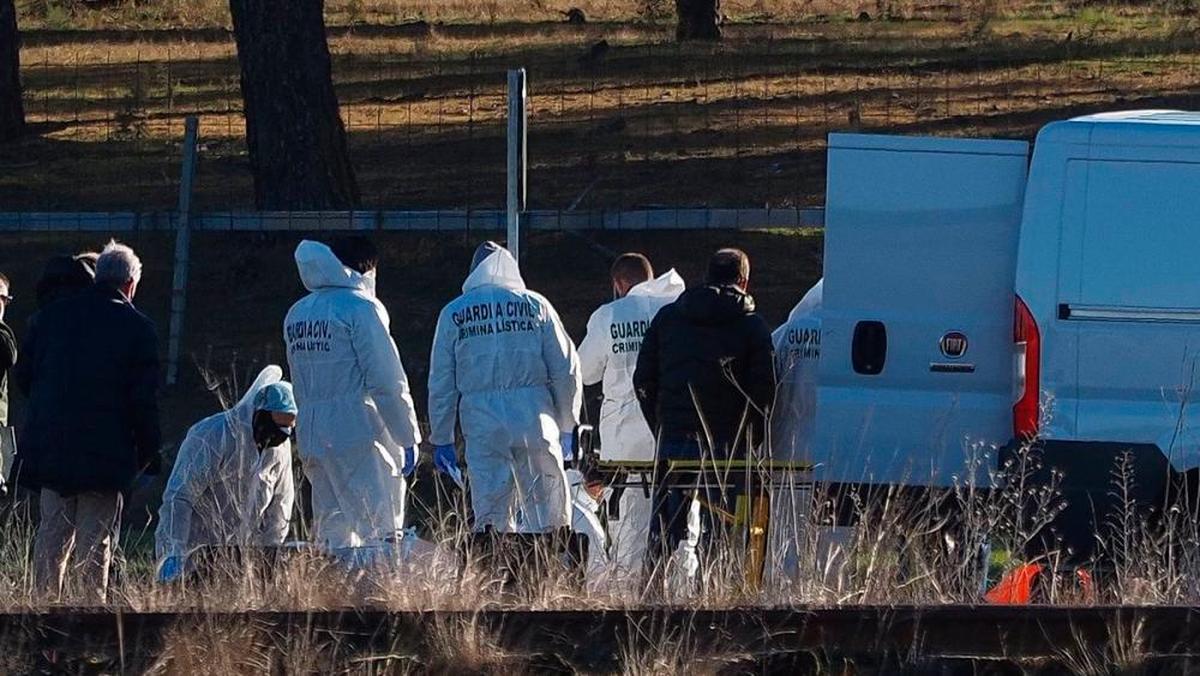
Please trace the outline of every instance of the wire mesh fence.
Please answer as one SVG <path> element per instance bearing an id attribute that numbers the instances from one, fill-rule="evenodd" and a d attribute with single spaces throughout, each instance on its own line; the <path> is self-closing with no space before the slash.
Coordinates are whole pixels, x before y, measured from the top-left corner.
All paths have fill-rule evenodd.
<path id="1" fill-rule="evenodd" d="M 468 36 L 397 37 L 381 34 L 334 39 L 334 76 L 365 208 L 485 210 L 502 208 L 504 197 L 504 71 L 522 65 L 530 74 L 529 205 L 538 210 L 636 209 L 654 206 L 792 208 L 822 203 L 825 136 L 832 130 L 858 130 L 1029 138 L 1047 121 L 1085 112 L 1134 107 L 1196 107 L 1198 48 L 1188 41 L 1076 45 L 1067 41 L 973 50 L 917 41 L 835 41 L 770 35 L 704 47 L 643 40 L 637 36 L 508 39 L 499 47 Z M 201 119 L 202 159 L 196 185 L 197 210 L 253 209 L 252 180 L 246 159 L 237 57 L 228 36 L 219 32 L 194 41 L 27 45 L 22 55 L 28 117 L 40 133 L 36 140 L 0 152 L 0 211 L 153 211 L 173 208 L 184 117 L 195 114 Z"/>

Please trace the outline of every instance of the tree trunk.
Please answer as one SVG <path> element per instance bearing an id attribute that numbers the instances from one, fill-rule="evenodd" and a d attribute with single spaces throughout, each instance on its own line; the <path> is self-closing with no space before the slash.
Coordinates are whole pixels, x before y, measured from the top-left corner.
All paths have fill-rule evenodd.
<path id="1" fill-rule="evenodd" d="M 19 68 L 20 44 L 14 0 L 0 0 L 0 142 L 12 140 L 24 134 L 26 130 Z"/>
<path id="2" fill-rule="evenodd" d="M 720 0 L 676 0 L 677 16 L 677 26 L 676 37 L 678 41 L 697 40 L 717 40 L 721 39 L 720 20 Z"/>
<path id="3" fill-rule="evenodd" d="M 257 208 L 267 210 L 303 210 L 348 209 L 358 204 L 358 191 L 348 152 L 346 135 L 332 81 L 331 59 L 327 44 L 323 12 L 323 0 L 229 0 L 241 71 L 241 87 L 244 103 L 248 152 L 253 173 Z"/>

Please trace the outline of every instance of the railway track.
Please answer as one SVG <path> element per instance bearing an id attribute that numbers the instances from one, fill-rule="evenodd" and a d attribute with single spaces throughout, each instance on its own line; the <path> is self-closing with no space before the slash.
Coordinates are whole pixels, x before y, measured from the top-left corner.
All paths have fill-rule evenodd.
<path id="1" fill-rule="evenodd" d="M 141 612 L 113 609 L 62 608 L 0 614 L 0 642 L 22 641 L 39 654 L 85 655 L 91 663 L 106 663 L 122 671 L 159 652 L 169 632 L 248 626 L 274 639 L 296 638 L 339 645 L 339 649 L 360 654 L 422 655 L 431 636 L 445 636 L 447 627 L 467 627 L 487 635 L 492 644 L 512 654 L 539 655 L 564 670 L 619 671 L 622 657 L 674 640 L 701 658 L 734 650 L 761 670 L 782 664 L 853 664 L 860 670 L 944 669 L 973 664 L 1037 665 L 1109 655 L 1113 646 L 1124 646 L 1154 664 L 1193 665 L 1200 650 L 1200 607 L 1039 606 L 877 606 L 698 609 L 655 607 L 619 610 L 573 610 L 389 611 L 374 609 L 220 612 L 207 611 Z"/>

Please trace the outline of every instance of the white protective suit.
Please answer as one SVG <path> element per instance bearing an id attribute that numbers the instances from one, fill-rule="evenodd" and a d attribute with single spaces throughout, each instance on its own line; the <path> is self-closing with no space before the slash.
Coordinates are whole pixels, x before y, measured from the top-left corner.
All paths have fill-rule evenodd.
<path id="1" fill-rule="evenodd" d="M 201 546 L 239 545 L 281 545 L 288 532 L 295 497 L 290 441 L 258 451 L 253 432 L 254 399 L 259 389 L 282 380 L 283 373 L 280 367 L 272 365 L 263 369 L 238 403 L 228 410 L 205 418 L 190 428 L 180 448 L 164 493 L 155 535 L 156 553 L 160 559 L 173 556 L 184 558 L 192 550 Z"/>
<path id="2" fill-rule="evenodd" d="M 817 372 L 820 358 L 823 280 L 819 280 L 802 298 L 789 315 L 788 321 L 773 332 L 778 388 L 771 419 L 770 438 L 772 457 L 777 460 L 802 462 L 808 459 L 816 421 Z M 803 538 L 801 531 L 806 525 L 805 519 L 812 496 L 809 488 L 797 481 L 795 486 L 781 485 L 772 489 L 772 513 L 766 576 L 775 583 L 781 582 L 780 577 L 793 580 L 798 571 L 798 544 Z"/>
<path id="3" fill-rule="evenodd" d="M 405 449 L 421 442 L 408 381 L 397 348 L 389 332 L 390 316 L 375 295 L 374 278 L 344 267 L 326 244 L 303 240 L 294 252 L 301 279 L 311 293 L 292 306 L 284 323 L 284 336 L 299 414 L 296 439 L 303 468 L 311 487 L 315 542 L 336 551 L 391 542 L 403 531 L 407 486 L 402 475 Z"/>
<path id="4" fill-rule="evenodd" d="M 802 298 L 789 315 L 788 321 L 773 332 L 778 388 L 771 423 L 771 442 L 772 458 L 779 460 L 804 460 L 807 455 L 814 431 L 816 406 L 817 369 L 820 355 L 823 280 L 819 280 Z"/>
<path id="5" fill-rule="evenodd" d="M 643 416 L 634 389 L 632 380 L 643 336 L 651 321 L 660 309 L 675 300 L 686 288 L 683 280 L 673 269 L 655 278 L 636 285 L 624 296 L 599 307 L 589 319 L 585 338 L 579 348 L 584 383 L 589 386 L 601 382 L 604 395 L 599 422 L 602 460 L 626 460 L 649 461 L 655 458 L 655 438 Z M 615 572 L 625 575 L 639 575 L 642 568 L 651 513 L 651 499 L 638 487 L 629 487 L 622 491 L 616 515 L 609 514 L 610 551 Z"/>
<path id="6" fill-rule="evenodd" d="M 587 538 L 588 544 L 585 579 L 589 589 L 594 589 L 608 580 L 611 561 L 607 536 L 598 516 L 599 504 L 588 492 L 579 471 L 573 469 L 566 472 L 571 498 L 571 527 L 573 532 L 582 534 Z"/>
<path id="7" fill-rule="evenodd" d="M 429 409 L 432 444 L 454 444 L 456 415 L 464 435 L 475 530 L 481 531 L 490 524 L 499 532 L 544 532 L 570 525 L 568 491 L 562 463 L 560 433 L 575 431 L 582 399 L 578 357 L 556 311 L 544 296 L 526 289 L 515 260 L 507 250 L 499 249 L 486 256 L 471 272 L 462 286 L 463 294 L 446 306 L 439 316 L 430 360 Z"/>

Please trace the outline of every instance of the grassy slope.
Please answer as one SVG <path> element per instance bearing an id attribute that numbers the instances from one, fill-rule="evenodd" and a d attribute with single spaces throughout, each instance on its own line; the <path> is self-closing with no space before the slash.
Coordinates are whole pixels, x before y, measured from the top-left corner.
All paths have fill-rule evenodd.
<path id="1" fill-rule="evenodd" d="M 336 83 L 365 206 L 485 208 L 503 203 L 503 88 L 505 68 L 526 66 L 531 77 L 530 203 L 538 208 L 565 208 L 586 193 L 580 208 L 657 205 L 814 205 L 822 202 L 825 133 L 850 128 L 889 132 L 1030 138 L 1048 120 L 1085 112 L 1127 107 L 1195 107 L 1196 18 L 1122 7 L 1057 15 L 998 17 L 976 36 L 971 21 L 818 21 L 731 25 L 721 46 L 674 44 L 668 26 L 636 23 L 537 23 L 533 9 L 508 21 L 435 25 L 428 32 L 387 24 L 332 25 L 330 32 Z M 183 116 L 199 114 L 204 145 L 195 203 L 202 209 L 248 208 L 252 203 L 234 47 L 223 27 L 174 30 L 165 19 L 130 22 L 118 16 L 94 30 L 78 32 L 31 29 L 24 34 L 22 56 L 29 115 L 39 136 L 0 149 L 0 210 L 164 209 L 173 207 Z M 580 59 L 602 38 L 610 49 L 596 60 Z"/>
<path id="2" fill-rule="evenodd" d="M 673 0 L 329 0 L 324 4 L 328 24 L 427 22 L 450 24 L 482 24 L 562 22 L 568 10 L 579 8 L 590 22 L 671 21 L 673 10 Z M 32 28 L 69 29 L 183 27 L 187 28 L 226 27 L 229 22 L 226 0 L 157 0 L 141 3 L 101 4 L 99 10 L 76 6 L 61 0 L 15 0 L 26 25 Z M 822 17 L 855 17 L 863 10 L 875 15 L 879 4 L 873 0 L 724 0 L 721 4 L 722 13 L 731 21 L 792 21 Z M 886 4 L 896 18 L 970 16 L 981 11 L 970 3 L 940 3 L 935 0 L 892 0 Z M 1006 0 L 987 5 L 989 12 L 1053 15 L 1062 9 L 1040 0 Z"/>

